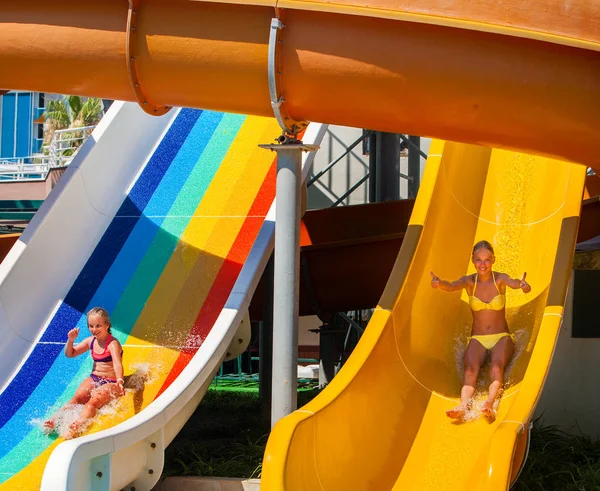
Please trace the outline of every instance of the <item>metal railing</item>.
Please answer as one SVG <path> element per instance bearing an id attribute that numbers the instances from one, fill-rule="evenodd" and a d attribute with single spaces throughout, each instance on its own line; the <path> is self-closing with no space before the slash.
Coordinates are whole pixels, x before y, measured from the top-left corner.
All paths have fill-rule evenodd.
<path id="1" fill-rule="evenodd" d="M 26 160 L 34 158 L 30 157 L 18 159 L 4 159 L 0 160 L 0 181 L 27 180 L 44 180 L 46 177 L 50 167 L 46 157 L 44 156 L 39 158 L 39 162 L 35 163 L 27 163 Z"/>
<path id="2" fill-rule="evenodd" d="M 6 158 L 0 159 L 0 181 L 15 180 L 45 180 L 50 169 L 68 166 L 77 153 L 79 149 L 92 132 L 95 126 L 86 126 L 84 127 L 63 129 L 55 131 L 52 139 L 48 146 L 42 147 L 42 153 L 26 157 Z"/>
<path id="3" fill-rule="evenodd" d="M 47 148 L 51 167 L 61 167 L 69 164 L 85 140 L 89 137 L 95 126 L 86 126 L 84 127 L 56 130 L 50 143 Z"/>

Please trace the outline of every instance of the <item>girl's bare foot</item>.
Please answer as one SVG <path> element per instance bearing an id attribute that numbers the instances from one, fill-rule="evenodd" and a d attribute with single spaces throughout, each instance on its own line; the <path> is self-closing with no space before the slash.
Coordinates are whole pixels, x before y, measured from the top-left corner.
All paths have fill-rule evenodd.
<path id="1" fill-rule="evenodd" d="M 467 402 L 466 404 L 462 404 L 462 403 L 458 406 L 452 409 L 446 411 L 446 415 L 450 418 L 455 419 L 464 419 L 466 413 L 470 410 L 472 402 Z"/>
<path id="2" fill-rule="evenodd" d="M 483 405 L 481 409 L 481 413 L 487 418 L 490 423 L 494 422 L 496 418 L 496 411 L 494 407 L 494 403 L 502 397 L 504 390 L 503 388 L 500 388 L 496 396 L 495 401 L 486 400 Z"/>
<path id="3" fill-rule="evenodd" d="M 44 432 L 48 434 L 53 432 L 54 431 L 56 427 L 55 423 L 53 419 L 51 419 L 44 422 L 43 425 Z"/>
<path id="4" fill-rule="evenodd" d="M 466 409 L 464 406 L 460 405 L 455 408 L 446 411 L 446 415 L 450 418 L 455 419 L 463 419 L 466 413 Z"/>
<path id="5" fill-rule="evenodd" d="M 485 401 L 481 409 L 481 413 L 485 416 L 490 423 L 494 422 L 496 418 L 496 413 L 493 407 L 493 402 L 487 401 Z"/>
<path id="6" fill-rule="evenodd" d="M 75 420 L 77 421 L 75 421 L 69 425 L 69 429 L 63 436 L 65 440 L 67 440 L 75 438 L 79 436 L 83 428 L 82 427 L 82 422 Z"/>

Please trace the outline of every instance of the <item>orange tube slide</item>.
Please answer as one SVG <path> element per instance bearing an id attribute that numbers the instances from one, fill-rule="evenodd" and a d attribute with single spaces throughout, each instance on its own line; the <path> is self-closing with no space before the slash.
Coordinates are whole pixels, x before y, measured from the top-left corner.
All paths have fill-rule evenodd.
<path id="1" fill-rule="evenodd" d="M 564 159 L 593 166 L 600 151 L 600 94 L 597 89 L 600 85 L 600 4 L 585 2 L 535 1 L 524 5 L 518 0 L 508 0 L 499 5 L 481 0 L 453 2 L 442 11 L 433 0 L 420 1 L 374 0 L 368 7 L 356 0 L 341 0 L 334 4 L 317 1 L 255 1 L 256 5 L 187 0 L 146 0 L 138 2 L 134 57 L 142 90 L 151 104 L 185 106 L 261 115 L 272 115 L 268 85 L 268 44 L 271 18 L 279 15 L 285 25 L 278 55 L 281 92 L 286 101 L 286 109 L 293 118 L 426 136 L 512 149 Z M 112 0 L 93 2 L 25 0 L 21 2 L 4 1 L 0 7 L 0 87 L 134 100 L 126 58 L 127 2 Z"/>

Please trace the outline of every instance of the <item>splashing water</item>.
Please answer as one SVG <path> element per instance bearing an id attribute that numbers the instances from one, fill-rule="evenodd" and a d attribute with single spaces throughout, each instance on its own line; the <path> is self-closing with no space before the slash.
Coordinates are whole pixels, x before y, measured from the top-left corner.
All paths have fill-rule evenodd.
<path id="1" fill-rule="evenodd" d="M 535 193 L 537 185 L 536 178 L 542 165 L 540 161 L 532 156 L 522 155 L 516 155 L 507 160 L 499 170 L 496 193 L 498 197 L 496 201 L 496 232 L 494 239 L 497 255 L 496 269 L 506 273 L 513 277 L 520 276 L 525 269 L 526 265 L 522 264 L 522 251 L 525 244 L 530 241 L 531 225 L 527 225 L 534 219 L 533 214 L 535 210 L 528 206 L 529 198 Z"/>
<path id="2" fill-rule="evenodd" d="M 143 390 L 145 385 L 153 382 L 156 378 L 156 373 L 160 370 L 152 370 L 152 365 L 148 362 L 132 363 L 129 367 L 134 371 L 127 379 L 125 386 L 126 391 L 128 390 L 139 391 Z M 159 364 L 156 368 L 160 368 Z"/>
<path id="3" fill-rule="evenodd" d="M 44 433 L 48 435 L 54 433 L 63 438 L 68 438 L 71 434 L 71 425 L 77 421 L 81 416 L 84 405 L 82 404 L 68 404 L 55 413 L 55 415 L 49 420 L 35 419 L 30 421 L 31 424 L 38 427 Z M 85 431 L 91 423 L 91 420 L 85 422 L 79 426 L 79 431 Z M 52 421 L 54 425 L 54 428 L 49 428 L 43 425 L 47 421 Z"/>
<path id="4" fill-rule="evenodd" d="M 126 377 L 125 392 L 125 396 L 114 399 L 102 407 L 98 409 L 95 417 L 81 423 L 78 427 L 78 434 L 84 433 L 93 423 L 97 418 L 106 416 L 110 418 L 117 416 L 124 402 L 124 398 L 129 394 L 134 395 L 144 390 L 146 384 L 152 383 L 156 380 L 160 373 L 161 365 L 152 366 L 148 361 L 143 363 L 134 363 L 129 367 L 134 372 Z M 31 425 L 38 428 L 44 433 L 48 435 L 55 434 L 63 438 L 73 437 L 72 432 L 71 425 L 80 419 L 84 406 L 83 404 L 68 404 L 56 412 L 50 419 L 44 419 L 38 418 L 30 420 Z M 53 422 L 53 427 L 44 426 L 47 421 Z"/>
<path id="5" fill-rule="evenodd" d="M 189 335 L 186 340 L 184 346 L 187 348 L 199 348 L 202 343 L 204 339 L 203 339 L 201 335 L 196 334 L 194 335 Z"/>

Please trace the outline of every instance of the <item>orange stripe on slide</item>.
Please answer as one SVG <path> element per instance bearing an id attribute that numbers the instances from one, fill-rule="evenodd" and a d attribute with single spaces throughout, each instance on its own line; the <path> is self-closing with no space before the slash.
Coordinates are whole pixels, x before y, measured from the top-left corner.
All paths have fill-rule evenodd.
<path id="1" fill-rule="evenodd" d="M 191 347 L 180 351 L 179 355 L 161 388 L 157 394 L 157 398 L 176 379 L 197 351 L 197 339 L 204 340 L 212 328 L 224 306 L 240 273 L 242 267 L 258 234 L 275 196 L 276 172 L 276 160 L 274 160 L 240 230 L 236 239 L 223 263 L 206 299 L 188 336 L 185 345 Z"/>

